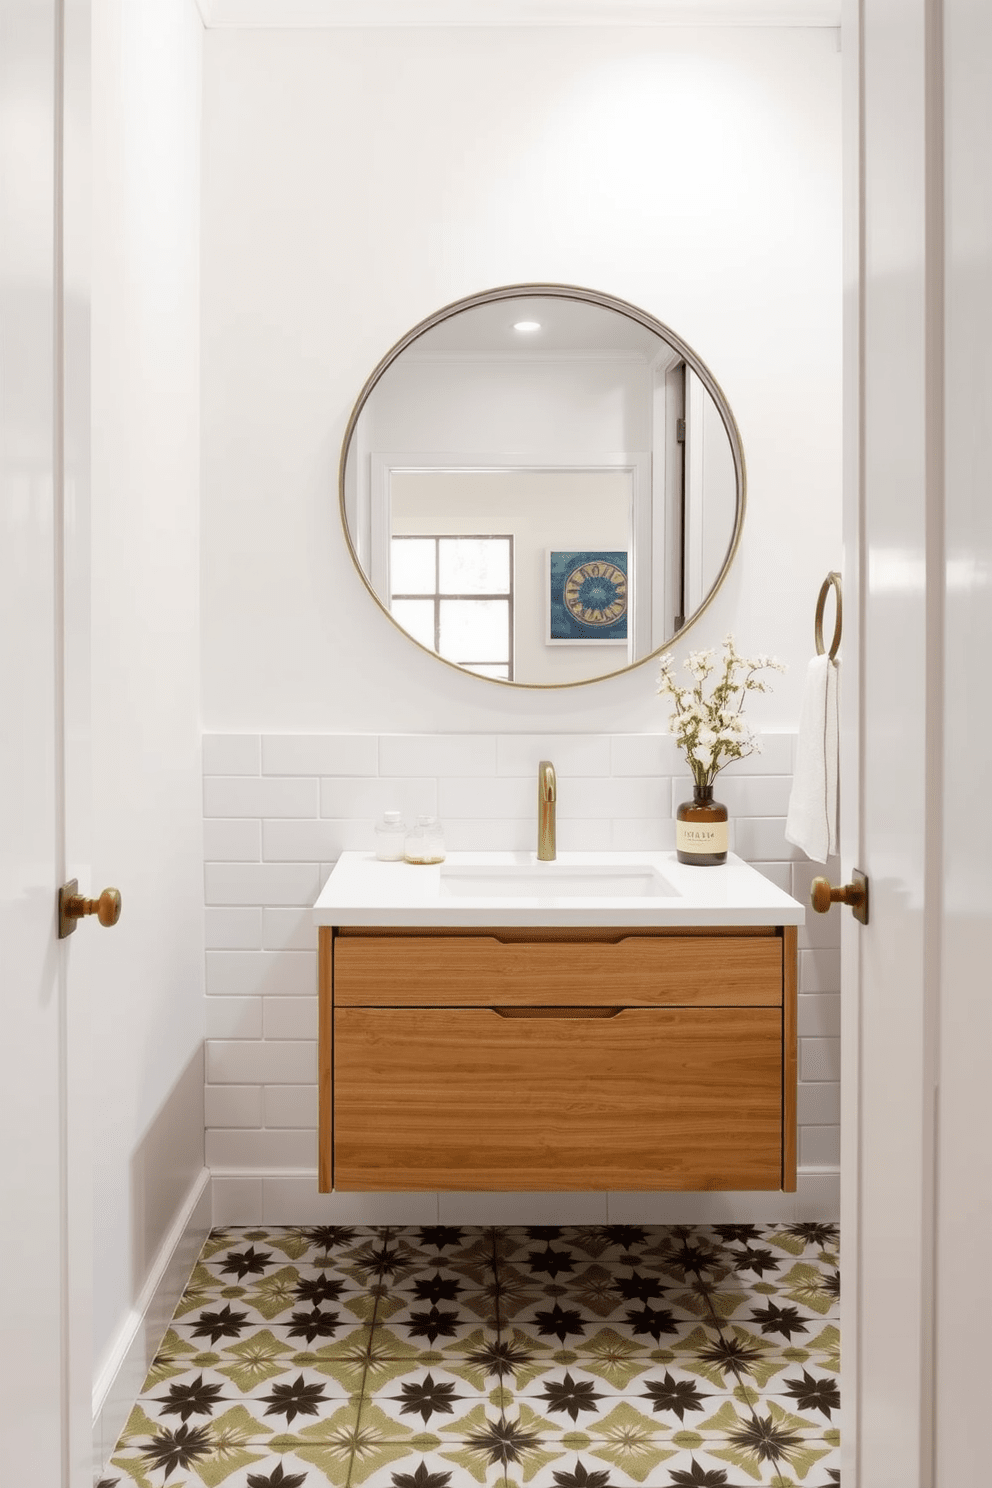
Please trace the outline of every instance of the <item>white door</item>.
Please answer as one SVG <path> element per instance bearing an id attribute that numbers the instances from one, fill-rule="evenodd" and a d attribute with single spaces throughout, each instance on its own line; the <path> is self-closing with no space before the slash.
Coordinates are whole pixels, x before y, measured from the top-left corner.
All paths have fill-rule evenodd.
<path id="1" fill-rule="evenodd" d="M 944 504 L 943 723 L 943 844 L 941 868 L 940 1013 L 934 1057 L 938 1093 L 936 1135 L 937 1215 L 934 1233 L 936 1311 L 932 1376 L 936 1383 L 934 1483 L 981 1483 L 988 1475 L 987 1428 L 990 1371 L 985 1343 L 992 1329 L 992 1288 L 974 1284 L 969 1261 L 975 1239 L 992 1234 L 992 1083 L 988 1077 L 992 1039 L 992 853 L 992 798 L 983 783 L 992 751 L 992 226 L 992 10 L 980 0 L 943 0 L 944 159 Z"/>
<path id="2" fill-rule="evenodd" d="M 0 0 L 0 634 L 0 987 L 5 1051 L 0 1118 L 5 1200 L 0 1228 L 0 1273 L 4 1280 L 4 1384 L 0 1396 L 0 1434 L 4 1481 L 73 1486 L 91 1481 L 90 1206 L 87 1141 L 85 999 L 72 969 L 72 941 L 57 937 L 56 896 L 84 845 L 87 821 L 88 601 L 85 579 L 88 562 L 88 353 L 84 205 L 87 134 L 79 131 L 68 148 L 66 168 L 74 191 L 64 198 L 60 165 L 62 69 L 57 67 L 63 18 L 54 0 Z M 65 10 L 67 109 L 86 115 L 89 65 L 85 5 L 72 0 Z"/>
<path id="3" fill-rule="evenodd" d="M 844 1480 L 864 1488 L 925 1488 L 987 1481 L 988 1365 L 982 1351 L 992 1308 L 989 1287 L 974 1272 L 992 1216 L 988 1136 L 992 1123 L 988 1062 L 992 1039 L 989 970 L 992 816 L 984 779 L 992 735 L 989 677 L 992 640 L 992 502 L 992 189 L 990 185 L 992 16 L 977 0 L 851 0 L 845 12 L 848 215 L 845 712 L 842 862 L 870 874 L 872 920 L 864 929 L 844 913 L 842 1232 L 844 1237 Z"/>

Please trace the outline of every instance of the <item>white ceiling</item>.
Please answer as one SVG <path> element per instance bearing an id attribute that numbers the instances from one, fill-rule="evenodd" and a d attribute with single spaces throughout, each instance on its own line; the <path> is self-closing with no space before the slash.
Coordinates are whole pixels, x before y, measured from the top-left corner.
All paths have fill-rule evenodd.
<path id="1" fill-rule="evenodd" d="M 196 0 L 206 26 L 213 28 L 291 28 L 453 26 L 593 26 L 616 25 L 796 26 L 839 27 L 842 0 Z"/>
<path id="2" fill-rule="evenodd" d="M 658 352 L 661 343 L 654 332 L 615 310 L 586 302 L 546 297 L 521 295 L 512 299 L 490 302 L 458 313 L 426 332 L 410 349 L 409 356 L 448 354 L 500 356 L 545 356 L 561 354 L 629 355 L 648 362 Z M 515 321 L 538 320 L 541 330 L 526 335 L 513 330 Z"/>

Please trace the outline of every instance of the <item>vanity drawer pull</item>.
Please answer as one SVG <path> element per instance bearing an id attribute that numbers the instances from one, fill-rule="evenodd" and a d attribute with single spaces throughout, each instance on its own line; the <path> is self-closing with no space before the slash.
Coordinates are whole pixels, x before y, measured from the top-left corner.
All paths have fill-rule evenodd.
<path id="1" fill-rule="evenodd" d="M 575 1006 L 546 1006 L 495 1006 L 491 1010 L 502 1018 L 513 1019 L 607 1019 L 615 1017 L 623 1011 L 622 1007 L 598 1006 L 589 1007 Z"/>

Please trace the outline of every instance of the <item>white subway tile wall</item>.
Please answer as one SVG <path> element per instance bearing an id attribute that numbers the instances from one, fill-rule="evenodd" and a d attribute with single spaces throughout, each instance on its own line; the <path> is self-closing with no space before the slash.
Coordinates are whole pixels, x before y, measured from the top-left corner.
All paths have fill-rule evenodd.
<path id="1" fill-rule="evenodd" d="M 215 1176 L 216 1222 L 297 1222 L 348 1215 L 357 1204 L 363 1215 L 447 1217 L 507 1212 L 508 1195 L 316 1195 L 316 938 L 310 909 L 339 852 L 373 848 L 373 823 L 384 809 L 440 814 L 449 850 L 527 850 L 534 845 L 537 763 L 553 759 L 559 780 L 558 839 L 560 850 L 666 850 L 674 847 L 674 811 L 691 792 L 691 782 L 669 735 L 214 735 L 203 740 L 207 1022 L 207 1156 Z M 809 913 L 799 935 L 800 1193 L 776 1201 L 798 1217 L 835 1213 L 839 1151 L 840 918 Z M 730 810 L 730 846 L 780 887 L 808 905 L 811 879 L 838 866 L 811 864 L 783 838 L 795 742 L 792 733 L 764 736 L 761 753 L 722 772 L 715 792 Z M 693 1196 L 565 1195 L 553 1199 L 558 1217 L 565 1201 L 604 1220 L 693 1208 Z M 721 1195 L 721 1215 L 744 1220 L 766 1210 L 770 1195 Z M 527 1214 L 543 1213 L 539 1196 L 528 1196 Z"/>

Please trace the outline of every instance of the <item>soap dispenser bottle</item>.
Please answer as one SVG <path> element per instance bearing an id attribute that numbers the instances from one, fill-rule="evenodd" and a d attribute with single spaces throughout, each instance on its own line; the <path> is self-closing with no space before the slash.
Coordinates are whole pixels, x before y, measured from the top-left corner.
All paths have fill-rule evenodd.
<path id="1" fill-rule="evenodd" d="M 406 833 L 406 827 L 399 810 L 386 810 L 375 826 L 376 859 L 382 861 L 402 861 L 404 856 L 404 848 Z"/>

